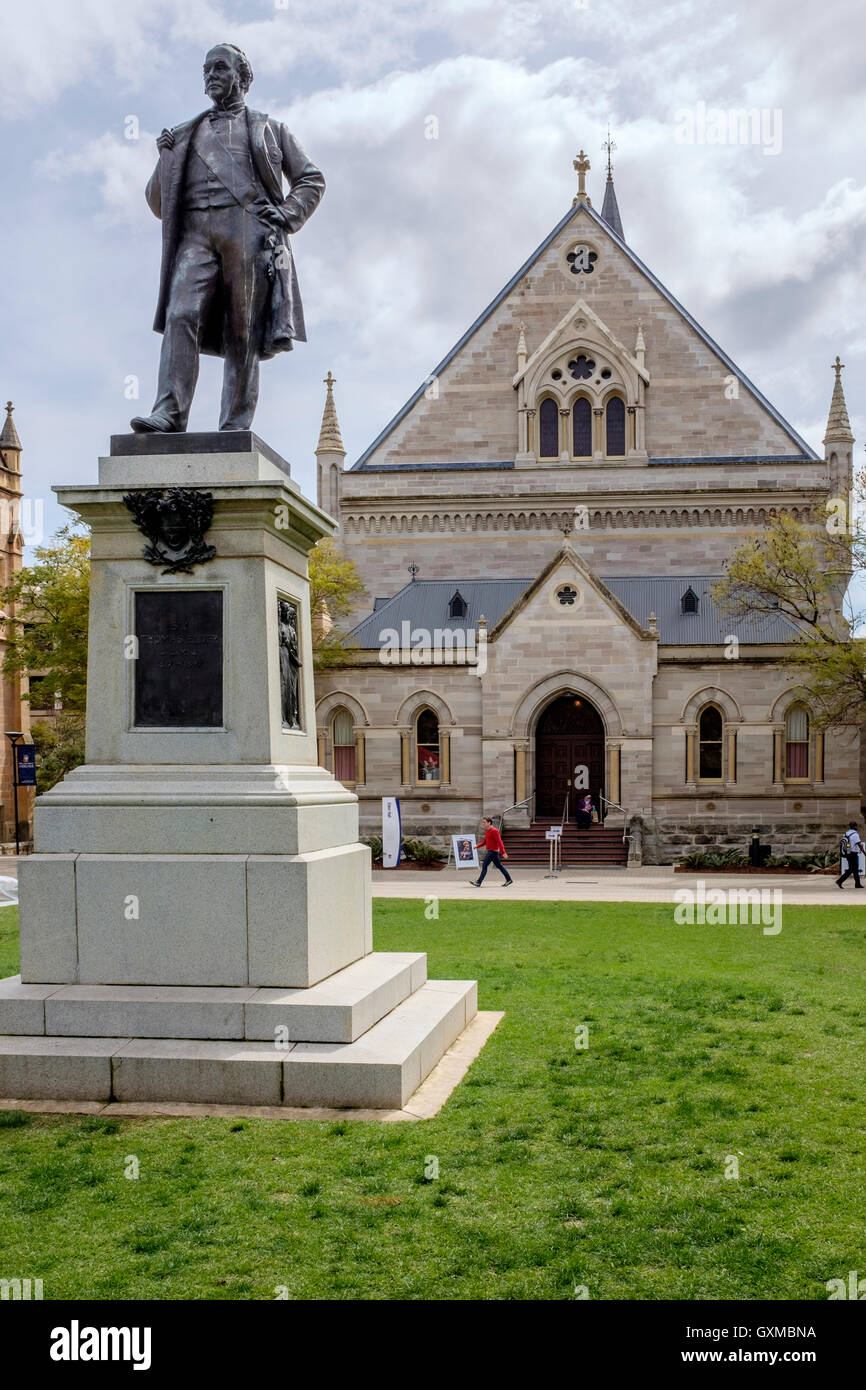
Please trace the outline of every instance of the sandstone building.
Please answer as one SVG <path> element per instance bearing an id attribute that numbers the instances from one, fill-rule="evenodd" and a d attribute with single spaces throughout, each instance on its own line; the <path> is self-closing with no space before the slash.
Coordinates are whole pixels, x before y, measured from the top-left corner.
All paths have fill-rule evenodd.
<path id="1" fill-rule="evenodd" d="M 0 836 L 5 848 L 15 848 L 15 824 L 13 778 L 13 757 L 10 742 L 5 736 L 7 731 L 20 731 L 30 735 L 29 703 L 22 701 L 22 688 L 27 682 L 19 676 L 5 674 L 2 669 L 6 646 L 8 622 L 14 615 L 7 605 L 0 617 L 0 739 Z M 6 418 L 0 431 L 0 588 L 4 588 L 22 564 L 22 536 L 20 523 L 21 485 L 20 459 L 22 447 L 12 416 L 14 408 L 11 401 L 6 404 Z M 34 794 L 32 789 L 21 788 L 18 793 L 20 837 L 22 841 L 30 840 Z"/>
<path id="2" fill-rule="evenodd" d="M 378 832 L 383 794 L 400 795 L 405 834 L 434 837 L 476 826 L 480 813 L 502 814 L 511 827 L 573 816 L 579 784 L 586 783 L 609 828 L 630 828 L 632 860 L 668 863 L 693 843 L 747 847 L 753 825 L 778 853 L 833 845 L 836 830 L 860 814 L 858 734 L 852 727 L 822 732 L 780 660 L 792 631 L 782 620 L 733 620 L 718 613 L 710 592 L 727 556 L 777 508 L 807 518 L 820 499 L 849 491 L 853 446 L 838 362 L 822 458 L 818 456 L 628 246 L 609 169 L 601 214 L 583 187 L 589 161 L 580 153 L 578 194 L 568 212 L 353 466 L 347 470 L 330 377 L 317 455 L 319 503 L 339 520 L 342 544 L 359 569 L 370 599 L 353 632 L 360 651 L 350 667 L 321 672 L 316 681 L 320 760 L 359 793 L 363 833 Z"/>

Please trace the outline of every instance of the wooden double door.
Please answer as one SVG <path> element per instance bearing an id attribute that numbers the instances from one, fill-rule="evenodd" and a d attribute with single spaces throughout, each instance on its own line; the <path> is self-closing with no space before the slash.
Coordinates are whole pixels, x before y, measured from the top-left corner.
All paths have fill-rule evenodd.
<path id="1" fill-rule="evenodd" d="M 569 694 L 557 698 L 540 716 L 536 733 L 536 816 L 543 818 L 550 817 L 559 818 L 566 806 L 569 820 L 574 820 L 578 800 L 588 789 L 601 818 L 602 807 L 599 798 L 604 793 L 605 739 L 603 723 L 595 707 L 581 695 Z M 575 769 L 585 765 L 588 770 L 588 788 L 574 788 Z"/>

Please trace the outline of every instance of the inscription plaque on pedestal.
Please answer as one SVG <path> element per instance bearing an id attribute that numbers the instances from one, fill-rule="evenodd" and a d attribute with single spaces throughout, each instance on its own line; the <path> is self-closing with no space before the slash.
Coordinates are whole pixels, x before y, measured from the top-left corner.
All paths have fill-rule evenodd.
<path id="1" fill-rule="evenodd" d="M 134 721 L 135 727 L 221 727 L 223 722 L 223 595 L 221 590 L 168 590 L 135 593 L 135 630 L 138 646 L 135 675 Z"/>

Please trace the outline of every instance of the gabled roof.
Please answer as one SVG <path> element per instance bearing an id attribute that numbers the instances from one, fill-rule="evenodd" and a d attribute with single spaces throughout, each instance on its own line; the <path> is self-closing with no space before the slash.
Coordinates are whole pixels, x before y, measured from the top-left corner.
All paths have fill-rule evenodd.
<path id="1" fill-rule="evenodd" d="M 577 570 L 587 584 L 591 586 L 625 624 L 633 630 L 638 637 L 646 639 L 652 637 L 646 626 L 640 623 L 610 588 L 590 567 L 566 540 L 556 554 L 506 612 L 498 624 L 491 625 L 487 640 L 495 640 L 526 606 L 552 573 L 564 563 Z"/>
<path id="2" fill-rule="evenodd" d="M 510 579 L 470 580 L 449 578 L 445 580 L 416 580 L 406 584 L 400 591 L 389 599 L 376 599 L 373 612 L 355 626 L 349 634 L 349 640 L 361 648 L 379 648 L 382 644 L 381 633 L 391 627 L 401 633 L 402 623 L 433 633 L 438 629 L 473 631 L 482 615 L 492 628 L 532 581 L 528 579 Z M 449 603 L 457 588 L 467 605 L 465 615 L 459 617 L 449 617 Z"/>
<path id="3" fill-rule="evenodd" d="M 797 457 L 818 461 L 818 456 L 742 371 L 627 245 L 602 216 L 586 203 L 578 202 L 570 208 L 549 234 L 484 310 L 353 465 L 351 471 L 363 471 L 366 461 L 400 423 L 428 389 L 430 378 L 439 376 L 477 331 L 512 291 L 565 227 L 582 212 L 610 239 L 671 305 L 770 415 L 802 452 Z"/>
<path id="4" fill-rule="evenodd" d="M 650 614 L 655 612 L 661 645 L 724 646 L 732 633 L 743 645 L 787 643 L 796 635 L 793 625 L 783 618 L 758 615 L 732 618 L 719 612 L 710 592 L 720 575 L 598 577 L 591 573 L 593 583 L 632 626 L 646 633 Z M 377 649 L 382 645 L 384 629 L 396 629 L 402 640 L 402 623 L 434 634 L 437 628 L 468 632 L 477 628 L 479 617 L 487 618 L 489 640 L 520 610 L 562 557 L 562 550 L 537 578 L 418 580 L 408 583 L 391 598 L 376 598 L 374 611 L 357 624 L 348 637 L 361 649 Z M 468 605 L 463 618 L 449 618 L 448 605 L 456 587 Z M 681 598 L 690 587 L 699 597 L 698 613 L 683 614 Z"/>

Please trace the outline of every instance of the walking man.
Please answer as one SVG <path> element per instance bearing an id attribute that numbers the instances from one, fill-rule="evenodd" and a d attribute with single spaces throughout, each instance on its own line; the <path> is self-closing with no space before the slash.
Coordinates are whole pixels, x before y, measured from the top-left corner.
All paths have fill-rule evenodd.
<path id="1" fill-rule="evenodd" d="M 843 851 L 848 867 L 845 873 L 836 880 L 837 886 L 841 889 L 848 878 L 853 876 L 855 889 L 862 888 L 859 870 L 859 856 L 864 847 L 855 822 L 851 822 L 848 829 L 842 837 L 842 844 L 848 844 Z"/>
<path id="2" fill-rule="evenodd" d="M 485 848 L 485 854 L 482 868 L 478 879 L 472 881 L 474 886 L 480 887 L 491 864 L 503 874 L 505 882 L 502 886 L 511 886 L 513 881 L 500 859 L 508 857 L 501 835 L 489 817 L 483 817 L 484 835 L 482 841 L 476 845 L 476 849 Z"/>

